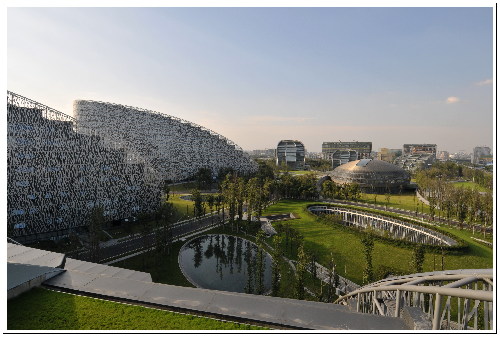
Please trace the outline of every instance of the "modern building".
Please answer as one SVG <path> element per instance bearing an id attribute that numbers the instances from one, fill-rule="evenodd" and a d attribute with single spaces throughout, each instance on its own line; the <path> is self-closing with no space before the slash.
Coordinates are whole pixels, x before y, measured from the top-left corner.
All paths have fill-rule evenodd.
<path id="1" fill-rule="evenodd" d="M 377 159 L 389 162 L 393 162 L 395 158 L 402 155 L 402 151 L 401 149 L 397 149 L 381 148 L 377 155 Z"/>
<path id="2" fill-rule="evenodd" d="M 332 169 L 349 162 L 353 161 L 358 159 L 358 155 L 357 151 L 353 150 L 336 150 L 331 156 Z"/>
<path id="3" fill-rule="evenodd" d="M 337 142 L 323 142 L 322 149 L 323 159 L 332 161 L 332 168 L 337 167 L 342 160 L 340 158 L 344 159 L 349 156 L 349 160 L 365 159 L 370 158 L 372 149 L 372 142 L 359 142 L 355 141 L 349 142 L 344 142 L 341 141 Z M 354 156 L 352 151 L 356 152 L 356 156 Z"/>
<path id="4" fill-rule="evenodd" d="M 7 148 L 8 199 L 7 212 L 8 235 L 20 242 L 61 238 L 86 229 L 90 216 L 95 210 L 102 211 L 107 220 L 118 220 L 154 211 L 158 207 L 160 199 L 160 188 L 165 180 L 179 181 L 191 177 L 201 168 L 210 168 L 215 175 L 221 168 L 230 168 L 241 173 L 257 171 L 257 164 L 235 144 L 217 133 L 181 119 L 151 111 L 114 104 L 90 101 L 74 101 L 74 118 L 17 94 L 7 92 L 7 125 L 8 129 Z"/>
<path id="5" fill-rule="evenodd" d="M 161 179 L 148 164 L 125 149 L 111 147 L 98 136 L 82 134 L 78 132 L 76 122 L 72 117 L 16 94 L 7 92 L 7 105 L 7 216 L 8 236 L 22 242 L 61 238 L 84 229 L 92 212 L 99 207 L 107 219 L 122 219 L 144 212 L 152 212 L 158 205 L 160 193 L 159 187 Z"/>
<path id="6" fill-rule="evenodd" d="M 403 147 L 403 155 L 424 154 L 432 154 L 436 155 L 437 151 L 437 145 L 435 144 L 404 144 Z"/>
<path id="7" fill-rule="evenodd" d="M 201 168 L 208 168 L 212 170 L 213 176 L 216 176 L 219 170 L 229 168 L 243 174 L 257 171 L 258 165 L 242 149 L 230 140 L 215 132 L 196 124 L 163 113 L 117 104 L 83 100 L 76 100 L 74 104 L 74 114 L 77 121 L 79 133 L 90 135 L 97 134 L 110 144 L 116 144 L 130 149 L 137 155 L 145 160 L 167 180 L 178 181 L 189 179 Z"/>
<path id="8" fill-rule="evenodd" d="M 302 142 L 295 140 L 283 140 L 278 143 L 276 151 L 276 164 L 279 166 L 285 165 L 289 168 L 293 170 L 303 170 L 305 167 L 305 148 Z"/>
<path id="9" fill-rule="evenodd" d="M 429 167 L 435 162 L 436 158 L 437 148 L 436 144 L 403 144 L 403 152 L 402 156 L 396 158 L 393 162 L 396 165 L 408 171 L 413 172 L 419 169 L 424 169 Z"/>
<path id="10" fill-rule="evenodd" d="M 471 158 L 471 162 L 472 164 L 483 165 L 492 162 L 492 157 L 491 150 L 489 147 L 485 146 L 478 146 L 473 149 L 473 152 Z"/>
<path id="11" fill-rule="evenodd" d="M 368 193 L 398 193 L 409 187 L 410 181 L 410 174 L 406 171 L 388 162 L 374 159 L 363 159 L 349 162 L 338 167 L 329 173 L 331 180 L 338 184 L 351 183 L 357 183 L 363 192 Z"/>

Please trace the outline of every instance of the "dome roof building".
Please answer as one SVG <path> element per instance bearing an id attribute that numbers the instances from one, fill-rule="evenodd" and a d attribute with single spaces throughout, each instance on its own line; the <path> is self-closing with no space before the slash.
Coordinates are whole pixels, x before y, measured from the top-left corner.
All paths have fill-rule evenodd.
<path id="1" fill-rule="evenodd" d="M 357 183 L 363 192 L 368 193 L 396 193 L 406 188 L 410 182 L 410 174 L 404 170 L 390 163 L 381 160 L 369 159 L 363 159 L 352 161 L 337 167 L 330 174 L 331 179 L 337 184 L 350 183 Z"/>

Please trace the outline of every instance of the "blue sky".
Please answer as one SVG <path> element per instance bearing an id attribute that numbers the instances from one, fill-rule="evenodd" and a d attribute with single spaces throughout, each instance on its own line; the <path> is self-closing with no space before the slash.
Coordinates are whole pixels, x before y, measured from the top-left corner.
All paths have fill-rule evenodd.
<path id="1" fill-rule="evenodd" d="M 300 139 L 309 151 L 320 151 L 322 141 L 372 141 L 374 150 L 384 147 L 401 148 L 404 143 L 436 143 L 439 150 L 471 152 L 475 145 L 493 145 L 493 13 L 491 8 L 7 8 L 7 88 L 71 115 L 73 99 L 91 99 L 124 104 L 164 112 L 208 127 L 232 140 L 247 150 L 275 147 L 280 139 Z"/>

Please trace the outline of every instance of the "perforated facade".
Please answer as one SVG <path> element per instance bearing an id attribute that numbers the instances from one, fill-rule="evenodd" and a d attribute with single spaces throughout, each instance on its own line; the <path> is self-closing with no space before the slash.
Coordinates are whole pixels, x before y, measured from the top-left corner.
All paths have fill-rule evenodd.
<path id="1" fill-rule="evenodd" d="M 226 138 L 208 129 L 181 119 L 158 112 L 116 104 L 84 100 L 76 100 L 74 104 L 74 114 L 77 121 L 78 131 L 84 134 L 98 134 L 108 143 L 131 149 L 133 153 L 146 161 L 166 179 L 177 181 L 187 179 L 197 173 L 200 168 L 210 168 L 215 176 L 220 168 L 232 168 L 239 173 L 249 173 L 257 170 L 257 164 L 238 146 Z"/>
<path id="2" fill-rule="evenodd" d="M 146 163 L 138 158 L 134 160 L 125 148 L 113 148 L 103 142 L 99 136 L 84 135 L 78 132 L 75 121 L 72 117 L 16 94 L 7 92 L 7 118 L 8 134 L 7 139 L 8 187 L 7 210 L 9 235 L 23 242 L 62 237 L 86 225 L 90 214 L 95 208 L 100 207 L 108 219 L 119 219 L 154 210 L 158 204 L 161 178 Z"/>

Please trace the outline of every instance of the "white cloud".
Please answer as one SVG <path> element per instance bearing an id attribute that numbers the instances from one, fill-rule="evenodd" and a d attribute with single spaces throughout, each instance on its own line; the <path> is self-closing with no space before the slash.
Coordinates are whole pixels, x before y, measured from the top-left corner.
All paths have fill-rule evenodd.
<path id="1" fill-rule="evenodd" d="M 447 104 L 451 104 L 458 103 L 460 100 L 460 98 L 453 96 L 446 98 L 446 102 Z"/>
<path id="2" fill-rule="evenodd" d="M 485 80 L 478 82 L 475 83 L 476 86 L 484 86 L 489 85 L 493 83 L 493 80 L 491 79 L 485 79 Z"/>

